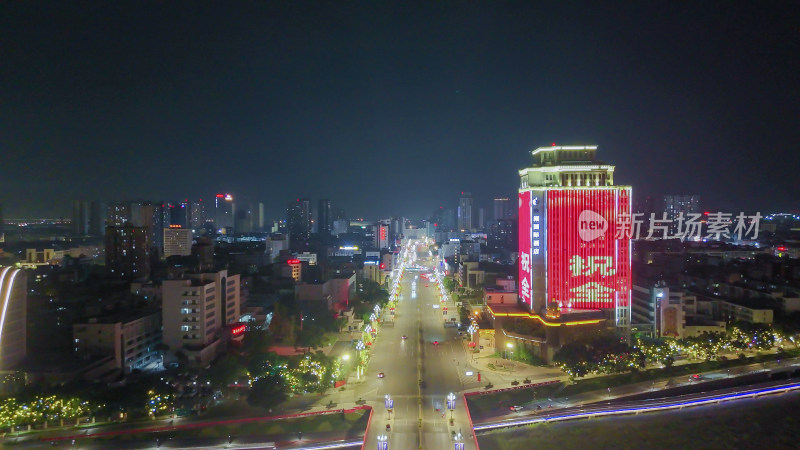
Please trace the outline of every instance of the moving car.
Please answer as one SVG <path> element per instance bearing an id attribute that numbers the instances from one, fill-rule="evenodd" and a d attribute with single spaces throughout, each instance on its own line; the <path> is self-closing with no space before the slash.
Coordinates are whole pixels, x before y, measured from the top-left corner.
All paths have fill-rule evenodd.
<path id="1" fill-rule="evenodd" d="M 433 345 L 437 345 L 439 344 L 438 340 L 434 340 L 436 341 L 433 341 Z"/>
<path id="2" fill-rule="evenodd" d="M 378 378 L 384 378 L 385 374 L 383 372 L 379 372 L 377 375 Z"/>
<path id="3" fill-rule="evenodd" d="M 406 335 L 402 335 L 401 338 L 401 339 L 405 339 L 403 340 L 407 339 L 407 336 Z"/>
<path id="4" fill-rule="evenodd" d="M 523 409 L 523 406 L 513 405 L 515 406 L 511 406 L 508 408 L 512 411 L 518 411 Z"/>

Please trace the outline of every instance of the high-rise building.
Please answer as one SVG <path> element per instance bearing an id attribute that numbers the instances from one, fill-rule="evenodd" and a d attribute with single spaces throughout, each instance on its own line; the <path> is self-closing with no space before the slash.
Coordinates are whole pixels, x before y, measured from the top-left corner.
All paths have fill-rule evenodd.
<path id="1" fill-rule="evenodd" d="M 192 279 L 181 279 L 179 280 L 164 280 L 162 286 L 162 310 L 163 342 L 174 356 L 179 351 L 185 354 L 190 365 L 203 367 L 214 359 L 220 342 L 219 335 L 221 326 L 218 297 L 214 280 Z"/>
<path id="2" fill-rule="evenodd" d="M 518 249 L 517 240 L 517 234 L 516 221 L 509 219 L 503 219 L 491 221 L 487 231 L 487 244 L 491 247 L 499 249 L 504 249 L 510 251 L 515 251 Z"/>
<path id="3" fill-rule="evenodd" d="M 0 320 L 0 370 L 10 370 L 16 368 L 25 358 L 27 350 L 26 332 L 27 320 L 27 279 L 25 270 L 10 267 L 0 267 L 0 299 L 2 310 L 2 320 Z"/>
<path id="4" fill-rule="evenodd" d="M 191 255 L 192 245 L 192 230 L 187 228 L 181 228 L 177 225 L 171 225 L 170 227 L 163 230 L 163 255 L 166 259 L 171 256 L 187 256 Z"/>
<path id="5" fill-rule="evenodd" d="M 493 220 L 499 220 L 506 219 L 510 218 L 509 214 L 513 214 L 510 199 L 506 198 L 495 198 L 493 203 L 494 209 L 494 213 Z"/>
<path id="6" fill-rule="evenodd" d="M 236 233 L 250 233 L 254 232 L 257 226 L 258 219 L 257 215 L 258 211 L 255 205 L 247 203 L 240 203 L 235 212 L 234 229 Z"/>
<path id="7" fill-rule="evenodd" d="M 378 249 L 388 249 L 390 244 L 390 226 L 391 220 L 386 219 L 378 222 L 376 229 L 375 238 L 375 247 Z"/>
<path id="8" fill-rule="evenodd" d="M 310 200 L 306 198 L 302 198 L 288 204 L 287 209 L 287 225 L 290 242 L 290 249 L 295 252 L 302 251 L 307 249 L 311 233 L 311 211 Z"/>
<path id="9" fill-rule="evenodd" d="M 484 216 L 485 212 L 484 208 L 478 208 L 478 212 L 477 227 L 478 230 L 483 230 L 485 225 L 485 218 Z"/>
<path id="10" fill-rule="evenodd" d="M 73 235 L 80 236 L 85 236 L 89 234 L 90 214 L 89 202 L 78 200 L 72 202 L 72 213 L 71 230 Z"/>
<path id="11" fill-rule="evenodd" d="M 613 310 L 615 324 L 621 332 L 628 333 L 630 324 L 631 270 L 631 235 L 623 230 L 626 222 L 630 224 L 631 190 L 630 186 L 615 186 L 613 182 L 614 166 L 595 160 L 597 146 L 552 146 L 538 148 L 532 151 L 534 166 L 520 170 L 519 207 L 519 298 L 525 308 L 541 317 L 557 317 L 575 310 Z"/>
<path id="12" fill-rule="evenodd" d="M 202 199 L 198 199 L 200 200 L 191 203 L 190 210 L 190 225 L 192 229 L 199 230 L 203 225 L 206 220 L 205 210 L 205 206 Z"/>
<path id="13" fill-rule="evenodd" d="M 5 242 L 5 238 L 4 231 L 5 231 L 4 224 L 4 219 L 2 207 L 2 204 L 0 204 L 0 243 L 4 243 Z"/>
<path id="14" fill-rule="evenodd" d="M 203 367 L 213 360 L 220 349 L 220 337 L 224 327 L 238 322 L 241 314 L 240 279 L 239 275 L 228 275 L 226 269 L 218 272 L 208 272 L 187 274 L 183 280 L 164 280 L 162 287 L 163 292 L 162 303 L 163 341 L 172 352 L 181 351 L 187 356 L 190 365 Z"/>
<path id="15" fill-rule="evenodd" d="M 107 226 L 121 226 L 130 221 L 130 202 L 112 202 L 109 206 L 107 212 L 108 214 L 106 222 Z"/>
<path id="16" fill-rule="evenodd" d="M 317 220 L 318 232 L 323 243 L 328 241 L 333 230 L 333 224 L 331 216 L 331 203 L 330 199 L 319 199 L 318 203 Z"/>
<path id="17" fill-rule="evenodd" d="M 685 218 L 689 214 L 700 214 L 701 212 L 699 195 L 665 195 L 663 198 L 664 208 L 667 218 L 673 221 L 682 213 Z"/>
<path id="18" fill-rule="evenodd" d="M 214 220 L 217 231 L 223 234 L 227 233 L 228 229 L 232 229 L 234 225 L 235 208 L 234 199 L 231 194 L 217 194 L 215 197 L 215 213 Z"/>
<path id="19" fill-rule="evenodd" d="M 105 202 L 97 201 L 92 201 L 90 205 L 89 222 L 89 234 L 93 236 L 103 236 L 105 231 L 106 221 L 108 214 L 108 206 Z"/>
<path id="20" fill-rule="evenodd" d="M 150 270 L 150 254 L 149 229 L 144 227 L 136 227 L 128 223 L 120 226 L 110 226 L 106 227 L 105 246 L 106 272 L 111 276 L 126 279 L 139 279 L 148 277 Z"/>
<path id="21" fill-rule="evenodd" d="M 183 228 L 188 228 L 190 216 L 191 208 L 187 201 L 181 202 L 167 203 L 167 211 L 169 215 L 169 223 L 165 224 L 165 228 L 171 225 L 177 225 Z"/>
<path id="22" fill-rule="evenodd" d="M 459 202 L 458 211 L 458 229 L 464 231 L 469 231 L 473 230 L 473 198 L 471 193 L 467 192 L 462 192 Z"/>

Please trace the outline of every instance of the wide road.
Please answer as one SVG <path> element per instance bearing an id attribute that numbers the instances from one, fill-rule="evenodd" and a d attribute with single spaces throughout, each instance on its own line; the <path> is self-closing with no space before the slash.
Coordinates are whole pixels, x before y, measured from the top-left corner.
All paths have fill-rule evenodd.
<path id="1" fill-rule="evenodd" d="M 365 389 L 358 394 L 376 409 L 367 438 L 367 449 L 376 449 L 378 435 L 387 435 L 390 449 L 454 449 L 453 432 L 462 432 L 466 450 L 475 448 L 460 392 L 463 388 L 461 374 L 464 370 L 467 359 L 456 328 L 444 328 L 444 319 L 457 314 L 451 303 L 447 316 L 443 316 L 441 308 L 433 308 L 440 304 L 435 283 L 421 278 L 421 273 L 407 271 L 402 282 L 401 296 L 393 322 L 384 324 L 378 336 L 366 376 Z M 453 426 L 449 425 L 450 413 L 446 407 L 446 396 L 451 392 L 457 395 Z M 388 393 L 394 401 L 393 413 L 387 412 L 383 400 Z M 380 372 L 384 373 L 384 378 L 377 378 Z M 386 433 L 386 424 L 392 429 Z"/>

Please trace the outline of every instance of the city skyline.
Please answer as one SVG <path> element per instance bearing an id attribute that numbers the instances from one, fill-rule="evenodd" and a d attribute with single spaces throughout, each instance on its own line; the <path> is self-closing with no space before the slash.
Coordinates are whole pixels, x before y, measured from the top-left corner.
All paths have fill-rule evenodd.
<path id="1" fill-rule="evenodd" d="M 530 150 L 552 142 L 565 145 L 595 144 L 619 167 L 620 183 L 633 186 L 638 195 L 699 194 L 711 210 L 797 210 L 798 178 L 792 175 L 800 156 L 783 148 L 798 140 L 797 42 L 790 24 L 797 13 L 784 4 L 755 10 L 746 5 L 634 5 L 612 9 L 593 3 L 543 6 L 513 3 L 424 5 L 356 3 L 344 5 L 292 2 L 231 7 L 219 5 L 188 9 L 183 5 L 95 4 L 91 10 L 68 6 L 44 8 L 30 2 L 7 5 L 3 40 L 7 49 L 0 112 L 5 162 L 0 168 L 5 218 L 69 215 L 72 200 L 181 199 L 228 191 L 265 202 L 267 217 L 279 217 L 288 198 L 329 198 L 351 215 L 424 217 L 462 190 L 473 192 L 483 205 L 517 190 L 511 175 L 530 162 Z M 415 175 L 398 190 L 395 170 L 410 163 Z"/>

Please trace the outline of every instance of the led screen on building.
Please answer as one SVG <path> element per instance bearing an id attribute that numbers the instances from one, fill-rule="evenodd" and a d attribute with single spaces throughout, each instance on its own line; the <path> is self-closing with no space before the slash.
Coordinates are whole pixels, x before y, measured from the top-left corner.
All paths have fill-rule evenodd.
<path id="1" fill-rule="evenodd" d="M 624 187 L 609 188 L 559 189 L 548 190 L 546 200 L 547 302 L 556 302 L 563 308 L 590 309 L 605 309 L 629 305 L 631 282 L 630 239 L 624 236 L 617 240 L 618 222 L 624 218 L 630 218 L 630 188 Z M 520 233 L 523 224 L 520 217 Z M 523 242 L 521 234 L 520 247 Z"/>
<path id="2" fill-rule="evenodd" d="M 531 262 L 531 192 L 529 191 L 519 192 L 519 207 L 518 215 L 519 225 L 519 255 L 518 259 L 519 273 L 519 297 L 521 302 L 525 304 L 527 308 L 531 308 L 532 277 Z"/>

